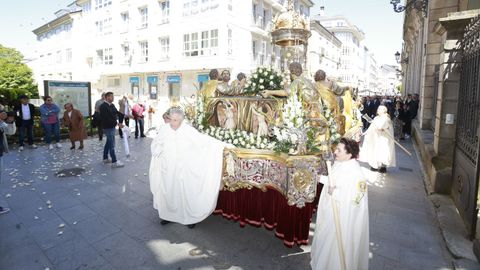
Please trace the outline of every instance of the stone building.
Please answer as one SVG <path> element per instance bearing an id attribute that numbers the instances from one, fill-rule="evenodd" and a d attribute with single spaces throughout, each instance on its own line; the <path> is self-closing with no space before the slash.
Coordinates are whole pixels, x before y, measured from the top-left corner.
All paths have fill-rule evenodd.
<path id="1" fill-rule="evenodd" d="M 479 80 L 480 54 L 479 36 L 480 22 L 477 16 L 480 12 L 480 0 L 408 0 L 405 5 L 411 7 L 406 9 L 403 31 L 404 44 L 400 62 L 404 73 L 403 83 L 405 92 L 420 95 L 420 106 L 417 117 L 413 125 L 413 137 L 418 147 L 429 181 L 434 192 L 450 195 L 462 217 L 470 238 L 480 239 L 480 229 L 477 228 L 479 167 L 479 144 L 480 84 Z M 426 8 L 421 10 L 422 3 Z"/>

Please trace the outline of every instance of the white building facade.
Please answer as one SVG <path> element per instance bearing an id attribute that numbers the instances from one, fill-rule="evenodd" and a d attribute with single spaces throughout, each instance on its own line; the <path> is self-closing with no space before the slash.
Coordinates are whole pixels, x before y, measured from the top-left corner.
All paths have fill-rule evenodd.
<path id="1" fill-rule="evenodd" d="M 147 98 L 156 99 L 163 96 L 190 96 L 196 92 L 208 78 L 208 71 L 213 68 L 230 70 L 233 78 L 239 72 L 249 73 L 253 68 L 262 65 L 266 66 L 278 64 L 279 50 L 270 44 L 269 32 L 272 20 L 277 13 L 286 10 L 286 0 L 185 0 L 181 1 L 161 0 L 78 0 L 66 9 L 57 12 L 57 18 L 34 30 L 38 41 L 36 54 L 30 64 L 43 95 L 42 80 L 58 80 L 91 81 L 94 96 L 102 92 L 111 91 L 118 95 L 131 92 L 137 98 Z M 313 2 L 309 0 L 294 0 L 296 10 L 308 19 Z"/>
<path id="2" fill-rule="evenodd" d="M 340 81 L 353 87 L 357 88 L 361 91 L 367 89 L 373 85 L 372 81 L 375 75 L 369 74 L 375 72 L 376 68 L 372 68 L 372 64 L 376 62 L 371 54 L 363 44 L 365 38 L 364 33 L 353 24 L 346 18 L 342 16 L 324 16 L 320 15 L 315 18 L 317 20 L 340 40 L 342 44 L 342 48 L 340 57 L 339 78 Z"/>
<path id="3" fill-rule="evenodd" d="M 339 78 L 340 56 L 342 47 L 342 43 L 336 36 L 321 25 L 318 21 L 312 20 L 310 24 L 312 35 L 309 40 L 307 64 L 309 72 L 313 75 L 317 70 L 321 69 L 325 71 L 328 77 L 335 80 Z"/>

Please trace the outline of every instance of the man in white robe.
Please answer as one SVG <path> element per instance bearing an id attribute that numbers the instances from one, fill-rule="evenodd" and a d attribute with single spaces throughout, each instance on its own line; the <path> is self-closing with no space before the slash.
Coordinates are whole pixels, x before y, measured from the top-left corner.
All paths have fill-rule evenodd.
<path id="1" fill-rule="evenodd" d="M 153 207 L 157 209 L 163 225 L 173 221 L 193 228 L 195 224 L 207 218 L 215 209 L 221 183 L 224 143 L 206 135 L 200 133 L 194 128 L 183 122 L 184 116 L 183 111 L 178 108 L 171 108 L 169 112 L 170 123 L 160 127 L 157 136 L 153 141 L 151 147 L 152 156 L 149 174 L 151 191 L 153 195 Z"/>
<path id="2" fill-rule="evenodd" d="M 323 175 L 320 181 L 324 184 L 324 188 L 322 189 L 318 206 L 315 232 L 311 250 L 311 267 L 315 270 L 338 270 L 342 269 L 339 249 L 336 234 L 336 229 L 332 201 L 336 201 L 339 217 L 339 222 L 346 266 L 346 270 L 367 270 L 369 257 L 369 230 L 368 199 L 366 179 L 363 174 L 360 166 L 356 159 L 358 157 L 359 149 L 358 143 L 350 139 L 342 138 L 337 146 L 335 153 L 336 162 L 333 164 L 330 178 Z"/>
<path id="3" fill-rule="evenodd" d="M 378 171 L 382 173 L 386 173 L 386 167 L 395 167 L 396 165 L 395 155 L 394 134 L 393 125 L 389 115 L 388 115 L 386 106 L 380 105 L 377 110 L 377 115 L 371 123 L 368 129 L 364 134 L 365 136 L 362 148 L 362 160 L 368 161 L 372 171 Z"/>

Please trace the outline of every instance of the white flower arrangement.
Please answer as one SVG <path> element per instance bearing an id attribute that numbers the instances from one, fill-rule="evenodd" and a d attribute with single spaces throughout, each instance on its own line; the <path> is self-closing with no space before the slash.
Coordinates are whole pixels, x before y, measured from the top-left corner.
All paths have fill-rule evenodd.
<path id="1" fill-rule="evenodd" d="M 270 67 L 267 68 L 263 67 L 259 67 L 252 72 L 248 86 L 246 83 L 244 92 L 247 94 L 251 94 L 255 95 L 264 90 L 275 90 L 282 89 L 284 84 L 284 78 L 281 72 L 275 70 Z"/>
<path id="2" fill-rule="evenodd" d="M 227 129 L 220 127 L 209 126 L 204 129 L 199 131 L 201 132 L 222 141 L 233 144 L 234 146 L 244 148 L 251 149 L 255 149 L 274 150 L 276 143 L 274 142 L 269 142 L 268 138 L 264 137 L 257 138 L 255 134 L 251 132 Z"/>

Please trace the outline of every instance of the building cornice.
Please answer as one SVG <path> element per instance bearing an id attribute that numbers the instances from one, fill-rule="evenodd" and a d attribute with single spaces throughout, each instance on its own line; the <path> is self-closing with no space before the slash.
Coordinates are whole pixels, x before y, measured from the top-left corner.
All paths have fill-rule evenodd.
<path id="1" fill-rule="evenodd" d="M 82 11 L 74 11 L 59 17 L 37 28 L 32 31 L 37 36 L 42 34 L 61 25 L 68 23 L 73 21 L 73 17 L 70 15 L 75 13 L 79 13 Z"/>
<path id="2" fill-rule="evenodd" d="M 343 44 L 342 43 L 335 35 L 322 25 L 321 24 L 319 21 L 315 20 L 311 20 L 310 25 L 311 29 L 313 30 L 317 30 L 320 34 L 320 35 L 324 37 L 337 46 L 341 46 Z"/>

